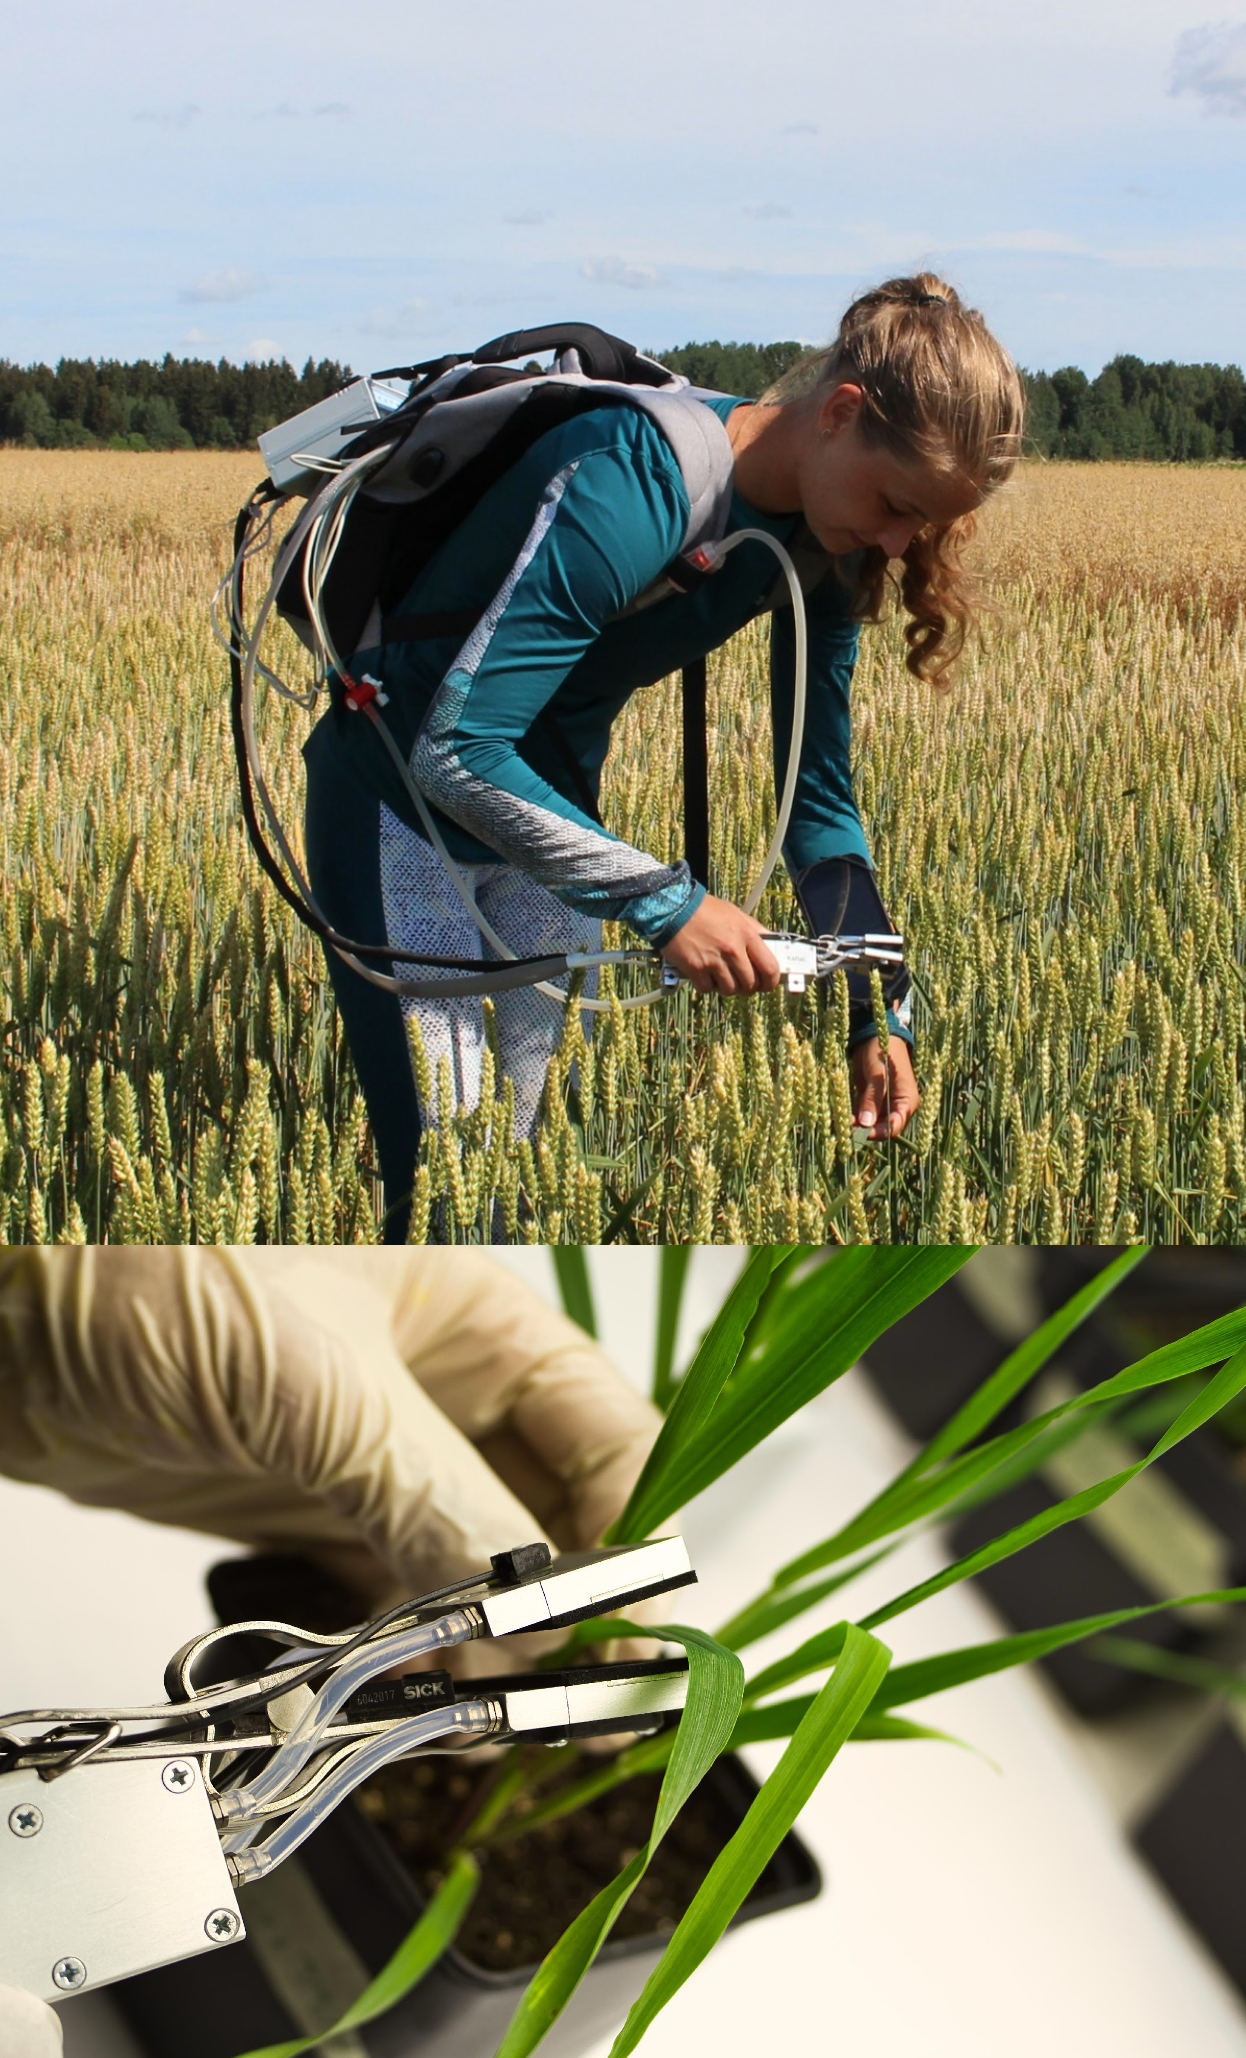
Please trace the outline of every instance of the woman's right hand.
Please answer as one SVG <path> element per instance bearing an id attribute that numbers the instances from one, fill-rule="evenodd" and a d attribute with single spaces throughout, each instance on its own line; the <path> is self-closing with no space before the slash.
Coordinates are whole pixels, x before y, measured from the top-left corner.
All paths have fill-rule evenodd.
<path id="1" fill-rule="evenodd" d="M 716 992 L 728 995 L 774 990 L 780 981 L 779 965 L 765 943 L 762 924 L 729 901 L 708 894 L 688 920 L 661 948 L 662 957 L 700 993 Z"/>

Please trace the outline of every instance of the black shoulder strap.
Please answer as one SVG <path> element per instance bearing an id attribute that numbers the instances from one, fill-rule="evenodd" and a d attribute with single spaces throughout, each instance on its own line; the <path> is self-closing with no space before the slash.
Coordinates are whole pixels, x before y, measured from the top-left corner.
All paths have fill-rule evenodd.
<path id="1" fill-rule="evenodd" d="M 693 878 L 703 884 L 709 884 L 709 816 L 707 718 L 707 660 L 703 656 L 685 665 L 682 672 L 682 727 L 685 854 Z"/>
<path id="2" fill-rule="evenodd" d="M 546 351 L 576 350 L 582 371 L 589 378 L 645 384 L 662 385 L 670 382 L 671 374 L 638 351 L 634 345 L 588 324 L 570 322 L 505 333 L 474 351 L 472 361 L 478 365 L 501 363 L 520 357 L 531 357 Z"/>

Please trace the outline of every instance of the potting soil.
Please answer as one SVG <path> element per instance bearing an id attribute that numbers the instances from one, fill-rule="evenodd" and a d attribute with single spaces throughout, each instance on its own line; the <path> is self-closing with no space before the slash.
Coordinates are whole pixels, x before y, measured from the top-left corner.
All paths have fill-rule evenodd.
<path id="1" fill-rule="evenodd" d="M 656 1772 L 639 1774 L 569 1814 L 476 1853 L 483 1873 L 480 1888 L 454 1948 L 475 1966 L 499 1973 L 535 1967 L 595 1894 L 643 1847 L 650 1833 L 662 1774 Z M 437 1887 L 445 1855 L 472 1820 L 495 1769 L 489 1765 L 456 1764 L 446 1757 L 399 1761 L 373 1777 L 359 1791 L 355 1801 L 386 1838 L 424 1895 Z M 740 1819 L 704 1786 L 694 1793 L 668 1832 L 611 1932 L 614 1939 L 670 1934 Z M 542 1801 L 584 1774 L 583 1761 L 540 1785 Z M 749 1900 L 777 1891 L 779 1876 L 769 1866 L 751 1889 Z"/>

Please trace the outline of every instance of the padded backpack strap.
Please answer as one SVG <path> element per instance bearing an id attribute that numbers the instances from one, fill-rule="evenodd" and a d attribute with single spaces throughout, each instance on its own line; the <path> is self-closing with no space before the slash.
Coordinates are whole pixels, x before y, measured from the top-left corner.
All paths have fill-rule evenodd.
<path id="1" fill-rule="evenodd" d="M 573 349 L 577 353 L 581 370 L 588 378 L 663 386 L 673 378 L 671 373 L 638 351 L 636 346 L 588 324 L 569 322 L 507 333 L 481 346 L 472 356 L 477 365 L 497 364 L 521 357 L 534 357 L 548 350 L 557 353 Z"/>

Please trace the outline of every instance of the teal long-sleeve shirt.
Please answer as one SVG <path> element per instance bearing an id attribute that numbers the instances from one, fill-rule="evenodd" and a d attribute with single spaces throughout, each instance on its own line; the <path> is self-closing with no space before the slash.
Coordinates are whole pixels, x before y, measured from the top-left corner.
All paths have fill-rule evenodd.
<path id="1" fill-rule="evenodd" d="M 640 410 L 613 406 L 587 412 L 548 432 L 488 491 L 427 564 L 401 602 L 400 616 L 484 611 L 472 632 L 393 642 L 356 653 L 356 667 L 380 673 L 391 701 L 385 713 L 453 856 L 462 862 L 510 861 L 582 913 L 623 921 L 649 943 L 662 944 L 689 918 L 705 894 L 682 861 L 668 866 L 603 828 L 582 806 L 563 754 L 568 743 L 595 798 L 614 719 L 630 696 L 720 645 L 769 604 L 779 565 L 761 543 L 741 544 L 700 587 L 626 611 L 660 576 L 682 548 L 690 508 L 677 461 L 656 423 Z M 858 640 L 850 576 L 828 559 L 828 573 L 806 598 L 809 634 L 808 701 L 800 773 L 784 855 L 794 876 L 825 857 L 869 854 L 851 783 L 849 693 Z M 370 725 L 339 707 L 326 717 L 309 747 L 345 750 L 363 782 L 415 828 L 421 827 L 412 804 Z M 792 716 L 794 635 L 790 606 L 772 614 L 771 691 L 777 779 L 783 781 Z M 802 524 L 798 515 L 766 515 L 736 494 L 728 528 L 758 527 L 789 543 Z M 561 751 L 539 722 L 548 709 L 565 740 Z M 724 420 L 741 401 L 716 395 L 709 402 Z"/>

